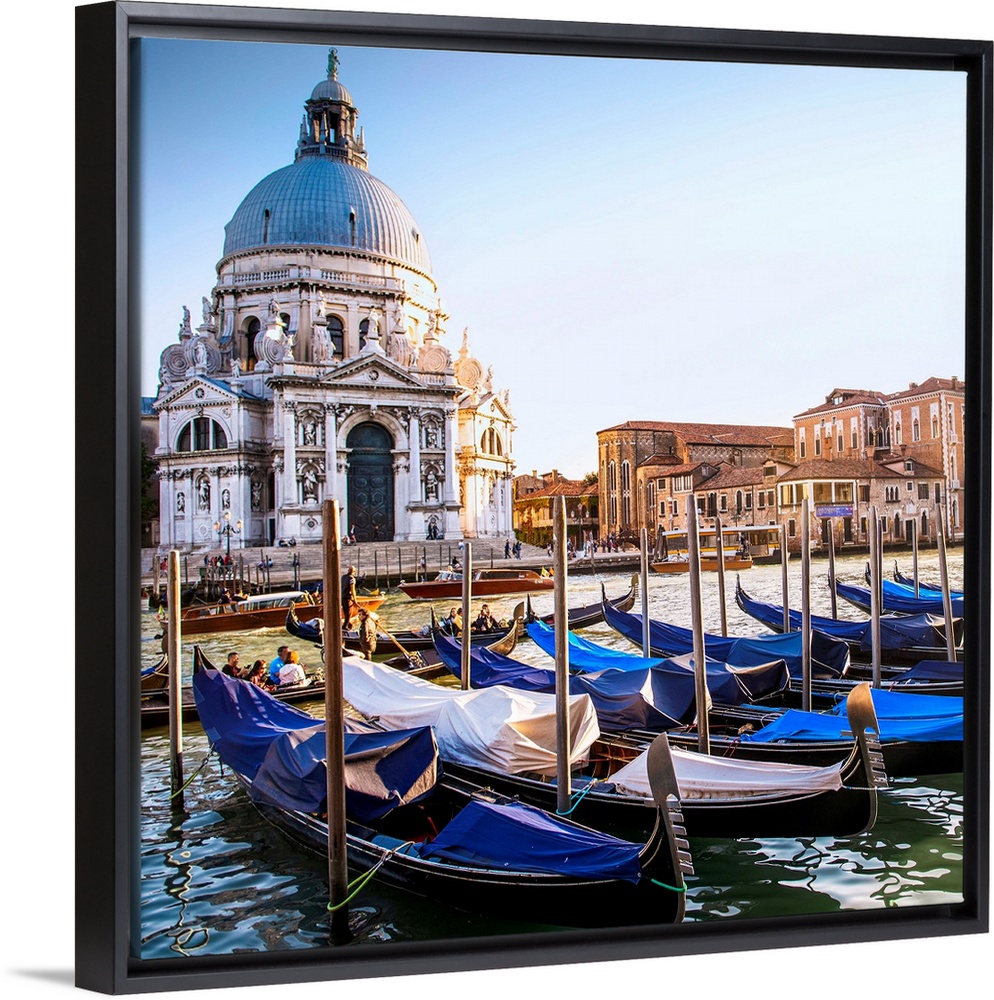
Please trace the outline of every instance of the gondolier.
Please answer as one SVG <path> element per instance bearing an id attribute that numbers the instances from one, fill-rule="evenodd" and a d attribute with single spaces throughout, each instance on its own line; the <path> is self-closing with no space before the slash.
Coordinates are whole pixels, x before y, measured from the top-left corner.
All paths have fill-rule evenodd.
<path id="1" fill-rule="evenodd" d="M 342 576 L 341 587 L 341 595 L 343 619 L 343 628 L 347 630 L 351 627 L 353 609 L 357 607 L 356 582 L 356 569 L 354 565 L 350 565 L 346 574 Z"/>

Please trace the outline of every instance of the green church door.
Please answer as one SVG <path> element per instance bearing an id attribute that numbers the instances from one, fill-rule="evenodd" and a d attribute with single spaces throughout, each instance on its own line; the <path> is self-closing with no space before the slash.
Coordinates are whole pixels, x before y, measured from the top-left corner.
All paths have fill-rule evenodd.
<path id="1" fill-rule="evenodd" d="M 382 426 L 372 423 L 364 423 L 354 428 L 347 437 L 346 445 L 349 451 L 348 496 L 349 530 L 354 528 L 357 541 L 392 540 L 394 535 L 394 498 L 392 441 L 390 435 Z"/>

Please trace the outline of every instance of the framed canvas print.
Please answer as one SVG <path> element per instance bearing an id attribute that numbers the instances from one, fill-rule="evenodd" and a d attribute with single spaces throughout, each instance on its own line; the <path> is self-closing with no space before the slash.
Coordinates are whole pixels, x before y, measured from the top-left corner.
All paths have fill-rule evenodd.
<path id="1" fill-rule="evenodd" d="M 94 333 L 77 364 L 77 657 L 106 652 L 77 694 L 77 985 L 107 994 L 292 983 L 709 955 L 804 945 L 954 939 L 988 930 L 991 229 L 991 40 L 674 27 L 647 24 L 109 2 L 77 7 L 78 225 L 92 251 L 77 257 L 77 328 Z"/>

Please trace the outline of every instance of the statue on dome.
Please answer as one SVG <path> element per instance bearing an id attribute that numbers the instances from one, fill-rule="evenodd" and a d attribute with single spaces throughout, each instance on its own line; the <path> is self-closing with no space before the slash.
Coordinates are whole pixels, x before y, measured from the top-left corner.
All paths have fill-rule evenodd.
<path id="1" fill-rule="evenodd" d="M 328 76 L 330 79 L 337 80 L 338 69 L 340 64 L 340 60 L 336 48 L 329 48 L 328 65 Z"/>
<path id="2" fill-rule="evenodd" d="M 182 308 L 182 318 L 179 329 L 179 333 L 180 339 L 185 339 L 192 336 L 191 315 L 188 308 L 185 304 Z"/>
<path id="3" fill-rule="evenodd" d="M 214 326 L 214 320 L 212 302 L 206 297 L 202 297 L 202 311 L 203 325 L 212 329 Z"/>

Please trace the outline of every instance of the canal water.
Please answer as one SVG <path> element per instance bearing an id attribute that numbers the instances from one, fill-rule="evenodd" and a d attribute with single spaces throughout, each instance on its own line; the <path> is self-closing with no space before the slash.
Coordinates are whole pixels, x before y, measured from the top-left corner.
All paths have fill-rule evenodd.
<path id="1" fill-rule="evenodd" d="M 180 813 L 171 807 L 168 734 L 164 729 L 145 731 L 142 738 L 141 895 L 141 957 L 145 959 L 301 949 L 326 945 L 327 864 L 324 858 L 301 850 L 262 820 L 230 772 L 211 757 L 204 731 L 194 722 L 184 727 L 184 765 L 189 783 Z M 748 840 L 692 839 L 695 875 L 688 882 L 687 921 L 709 921 L 961 902 L 963 897 L 962 774 L 891 778 L 874 829 L 862 836 Z M 452 939 L 543 930 L 527 922 L 499 921 L 441 906 L 382 884 L 373 878 L 349 908 L 356 943 Z M 209 658 L 220 665 L 229 650 L 238 650 L 243 666 L 257 658 L 271 659 L 288 637 L 282 629 L 197 637 Z M 650 617 L 690 627 L 688 577 L 649 575 Z M 620 596 L 628 587 L 630 574 L 576 575 L 570 578 L 570 607 L 597 599 L 602 583 L 609 598 Z M 385 625 L 397 631 L 427 623 L 428 605 L 391 594 L 379 611 Z M 741 574 L 742 587 L 759 600 L 781 603 L 781 567 L 757 565 Z M 726 574 L 728 634 L 757 634 L 762 628 L 734 605 L 735 573 Z M 832 614 L 826 562 L 813 562 L 811 575 L 813 614 Z M 705 629 L 721 631 L 717 574 L 704 576 Z M 865 556 L 838 559 L 837 576 L 844 582 L 862 584 Z M 630 651 L 636 648 L 601 624 L 583 631 L 590 640 Z M 145 664 L 157 659 L 156 618 L 146 612 L 143 621 Z M 933 552 L 919 555 L 920 577 L 925 582 L 939 582 L 938 562 Z M 513 655 L 549 667 L 552 660 L 525 639 Z M 800 565 L 790 564 L 788 588 L 792 605 L 800 607 Z M 950 580 L 954 589 L 962 583 L 961 549 L 950 553 Z M 291 640 L 306 666 L 320 666 L 318 650 Z M 517 598 L 488 602 L 498 615 L 511 615 Z M 537 614 L 552 610 L 551 593 L 531 598 Z M 839 601 L 838 617 L 862 621 L 861 612 Z M 193 643 L 184 643 L 184 666 L 188 671 Z M 901 571 L 910 576 L 911 557 L 901 556 Z M 322 703 L 302 706 L 320 716 Z"/>

